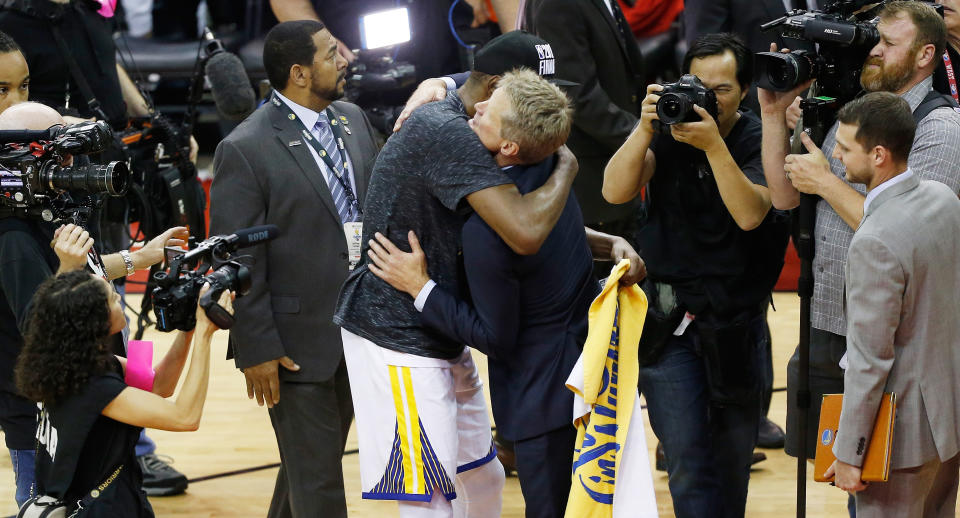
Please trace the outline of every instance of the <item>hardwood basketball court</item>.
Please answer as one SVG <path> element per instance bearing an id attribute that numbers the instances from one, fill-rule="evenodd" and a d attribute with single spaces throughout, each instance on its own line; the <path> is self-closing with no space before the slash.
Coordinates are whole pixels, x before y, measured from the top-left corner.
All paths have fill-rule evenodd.
<path id="1" fill-rule="evenodd" d="M 220 331 L 214 337 L 211 383 L 200 430 L 191 434 L 153 431 L 148 434 L 158 443 L 158 453 L 174 458 L 173 466 L 194 480 L 185 495 L 150 499 L 158 516 L 191 518 L 224 517 L 265 517 L 273 490 L 277 468 L 262 469 L 224 476 L 219 475 L 273 464 L 279 461 L 276 443 L 266 410 L 247 399 L 244 378 L 225 357 L 227 333 Z M 763 450 L 769 459 L 755 466 L 752 476 L 746 514 L 752 518 L 781 518 L 795 515 L 795 483 L 796 461 L 779 450 Z M 769 319 L 774 339 L 773 346 L 775 388 L 785 387 L 787 362 L 795 347 L 798 335 L 799 301 L 795 293 L 776 293 L 774 299 L 777 311 L 771 311 Z M 355 432 L 351 431 L 343 464 L 349 513 L 354 518 L 379 518 L 396 515 L 396 503 L 361 500 Z M 816 483 L 810 479 L 808 483 L 807 516 L 813 518 L 846 516 L 846 493 L 828 485 Z M 15 514 L 14 485 L 9 455 L 0 455 L 0 516 Z M 504 493 L 503 518 L 521 518 L 524 514 L 524 504 L 517 479 L 514 475 L 507 479 Z M 673 516 L 665 472 L 655 472 L 654 479 L 660 516 Z M 782 426 L 785 422 L 786 393 L 779 391 L 774 393 L 770 417 Z M 172 338 L 151 330 L 145 338 L 156 342 L 158 358 Z M 486 361 L 482 354 L 474 354 L 481 372 L 486 379 Z M 651 462 L 656 440 L 646 423 Z M 129 303 L 139 308 L 139 296 L 129 296 Z"/>

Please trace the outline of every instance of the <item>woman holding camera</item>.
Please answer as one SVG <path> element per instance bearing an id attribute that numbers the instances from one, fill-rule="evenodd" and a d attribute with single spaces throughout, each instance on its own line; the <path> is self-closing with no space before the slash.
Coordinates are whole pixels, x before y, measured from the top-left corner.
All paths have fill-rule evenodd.
<path id="1" fill-rule="evenodd" d="M 208 386 L 210 340 L 216 328 L 198 307 L 196 330 L 178 334 L 170 350 L 156 367 L 152 387 L 148 390 L 128 386 L 124 380 L 126 360 L 110 354 L 109 337 L 122 331 L 126 324 L 120 297 L 104 279 L 83 271 L 71 271 L 49 279 L 42 284 L 34 297 L 24 345 L 16 370 L 17 385 L 25 396 L 42 404 L 37 443 L 37 485 L 40 493 L 60 500 L 66 504 L 68 514 L 79 509 L 78 517 L 154 517 L 153 511 L 141 487 L 142 474 L 136 461 L 134 448 L 142 427 L 176 431 L 192 431 L 198 428 Z M 174 401 L 163 399 L 173 395 L 195 334 L 194 352 L 180 393 Z M 229 294 L 223 294 L 220 305 L 229 305 Z"/>

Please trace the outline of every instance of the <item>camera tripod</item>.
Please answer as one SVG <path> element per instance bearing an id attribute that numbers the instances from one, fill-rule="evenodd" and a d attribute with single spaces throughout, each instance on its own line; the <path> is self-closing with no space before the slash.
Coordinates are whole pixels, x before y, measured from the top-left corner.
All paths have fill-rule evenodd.
<path id="1" fill-rule="evenodd" d="M 814 286 L 812 261 L 815 255 L 815 238 L 814 233 L 818 196 L 809 194 L 801 194 L 800 203 L 796 218 L 796 246 L 801 265 L 798 287 L 798 294 L 800 298 L 800 326 L 798 352 L 798 384 L 795 404 L 798 411 L 797 427 L 798 431 L 797 488 L 797 518 L 806 517 L 806 484 L 808 441 L 807 424 L 811 402 L 809 383 L 810 325 L 811 319 L 810 312 Z M 818 87 L 815 82 L 811 87 L 809 97 L 801 101 L 802 118 L 798 121 L 792 142 L 792 153 L 805 152 L 799 138 L 800 132 L 805 132 L 818 147 L 822 146 L 828 132 L 835 120 L 840 104 L 837 98 L 815 96 Z"/>

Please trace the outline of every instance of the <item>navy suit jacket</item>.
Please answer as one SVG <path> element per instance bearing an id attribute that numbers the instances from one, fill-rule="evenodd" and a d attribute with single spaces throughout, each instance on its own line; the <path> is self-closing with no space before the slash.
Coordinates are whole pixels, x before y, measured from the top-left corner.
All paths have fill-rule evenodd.
<path id="1" fill-rule="evenodd" d="M 425 302 L 421 317 L 424 325 L 467 344 L 488 356 L 490 386 L 494 418 L 500 433 L 509 440 L 527 439 L 571 424 L 573 395 L 565 386 L 565 382 L 578 358 L 586 337 L 588 308 L 600 289 L 594 276 L 591 252 L 587 243 L 579 205 L 572 191 L 562 214 L 537 255 L 523 256 L 514 253 L 478 215 L 472 215 L 464 225 L 462 233 L 464 265 L 473 305 L 436 286 Z M 532 166 L 516 166 L 505 170 L 523 194 L 541 186 L 551 174 L 555 160 L 549 159 Z"/>

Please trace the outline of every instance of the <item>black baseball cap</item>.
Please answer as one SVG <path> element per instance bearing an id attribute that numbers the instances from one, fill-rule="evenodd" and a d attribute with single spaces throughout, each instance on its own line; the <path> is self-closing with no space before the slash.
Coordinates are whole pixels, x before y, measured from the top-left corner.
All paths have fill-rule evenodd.
<path id="1" fill-rule="evenodd" d="M 543 39 L 524 31 L 517 30 L 503 34 L 491 40 L 477 52 L 475 56 L 473 70 L 490 75 L 500 76 L 517 68 L 529 68 L 545 79 L 559 86 L 574 86 L 578 83 L 562 80 L 555 77 L 555 58 L 551 45 Z"/>

